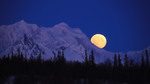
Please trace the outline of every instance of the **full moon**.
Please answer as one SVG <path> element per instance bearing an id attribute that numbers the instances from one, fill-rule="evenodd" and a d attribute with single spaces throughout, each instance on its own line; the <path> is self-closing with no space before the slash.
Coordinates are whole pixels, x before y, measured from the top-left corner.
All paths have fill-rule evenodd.
<path id="1" fill-rule="evenodd" d="M 91 43 L 92 43 L 98 47 L 100 48 L 104 48 L 106 45 L 107 41 L 105 36 L 101 34 L 97 34 L 93 35 L 91 39 Z"/>

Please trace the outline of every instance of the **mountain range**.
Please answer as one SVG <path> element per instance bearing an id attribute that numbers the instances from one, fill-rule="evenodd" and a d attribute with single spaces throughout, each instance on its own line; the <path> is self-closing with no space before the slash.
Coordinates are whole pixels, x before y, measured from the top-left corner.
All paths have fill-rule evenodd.
<path id="1" fill-rule="evenodd" d="M 73 28 L 69 27 L 66 23 L 63 22 L 56 25 L 55 26 L 46 28 L 47 27 L 40 27 L 35 24 L 30 24 L 22 20 L 13 24 L 8 25 L 4 25 L 0 26 L 0 57 L 3 57 L 4 55 L 9 56 L 7 55 L 17 54 L 19 50 L 22 54 L 28 58 L 32 57 L 30 56 L 37 57 L 40 53 L 42 57 L 42 59 L 46 60 L 54 57 L 54 55 L 52 54 L 56 53 L 61 50 L 62 51 L 64 51 L 65 56 L 66 60 L 71 61 L 78 61 L 83 62 L 85 57 L 85 51 L 86 49 L 88 56 L 90 53 L 92 49 L 94 51 L 95 61 L 97 63 L 99 63 L 107 61 L 109 58 L 112 62 L 113 61 L 115 53 L 107 51 L 103 49 L 97 47 L 91 43 L 89 38 L 78 28 Z M 149 54 L 150 54 L 150 47 L 149 47 L 143 50 L 127 52 L 128 58 L 133 60 L 136 62 L 140 62 L 142 54 L 143 55 L 145 55 L 145 50 L 147 49 Z M 125 53 L 116 53 L 121 55 L 121 58 L 123 61 Z"/>

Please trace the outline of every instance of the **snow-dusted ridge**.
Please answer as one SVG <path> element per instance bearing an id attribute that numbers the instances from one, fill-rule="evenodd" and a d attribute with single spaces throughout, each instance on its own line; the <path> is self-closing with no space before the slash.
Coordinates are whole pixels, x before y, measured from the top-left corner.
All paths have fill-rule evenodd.
<path id="1" fill-rule="evenodd" d="M 53 51 L 56 52 L 62 48 L 65 48 L 64 52 L 67 60 L 73 60 L 83 61 L 84 59 L 85 50 L 87 50 L 89 55 L 89 53 L 92 49 L 93 50 L 95 55 L 95 59 L 96 63 L 103 62 L 109 58 L 111 60 L 113 60 L 114 53 L 107 51 L 98 48 L 92 44 L 91 43 L 88 37 L 78 28 L 73 28 L 69 27 L 66 23 L 63 22 L 54 26 L 50 28 L 42 27 L 40 27 L 35 24 L 29 24 L 27 23 L 23 20 L 20 21 L 15 23 L 16 24 L 6 25 L 0 26 L 0 57 L 4 56 L 5 55 L 11 55 L 12 51 L 15 55 L 16 54 L 18 53 L 18 49 L 26 56 L 29 58 L 31 56 L 37 57 L 40 53 L 42 54 L 42 58 L 45 59 L 53 58 Z M 140 57 L 143 53 L 144 55 L 144 51 L 135 51 L 133 52 L 129 52 L 127 53 L 130 59 L 133 59 L 138 62 L 140 61 Z M 123 59 L 124 58 L 123 54 L 121 54 L 121 58 Z M 146 49 L 148 49 L 148 51 L 150 51 L 150 47 Z"/>

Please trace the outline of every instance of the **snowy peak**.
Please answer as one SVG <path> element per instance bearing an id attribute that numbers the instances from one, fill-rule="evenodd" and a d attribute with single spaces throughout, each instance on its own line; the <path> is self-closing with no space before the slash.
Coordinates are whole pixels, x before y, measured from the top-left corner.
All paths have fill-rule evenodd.
<path id="1" fill-rule="evenodd" d="M 68 28 L 69 27 L 68 24 L 64 23 L 66 22 L 62 22 L 58 24 L 53 27 L 63 27 Z"/>
<path id="2" fill-rule="evenodd" d="M 87 36 L 78 28 L 72 28 L 68 26 L 69 25 L 63 22 L 56 25 L 54 27 L 48 28 L 43 27 L 41 28 L 35 24 L 29 24 L 27 23 L 23 20 L 20 21 L 14 24 L 5 26 L 0 26 L 0 57 L 13 53 L 17 53 L 17 49 L 21 49 L 19 50 L 25 55 L 23 56 L 31 57 L 29 56 L 37 57 L 40 53 L 42 54 L 42 58 L 45 59 L 53 58 L 53 52 L 57 52 L 59 50 L 63 50 L 64 48 L 65 58 L 68 60 L 72 60 L 72 61 L 76 60 L 80 61 L 84 61 L 85 53 L 85 49 L 88 53 L 88 56 L 93 49 L 95 57 L 95 63 L 104 62 L 109 59 L 112 61 L 114 57 L 114 53 L 98 48 L 92 44 Z M 136 52 L 129 52 L 127 53 L 130 59 L 135 59 L 138 63 L 140 60 L 141 55 L 146 52 L 140 51 Z M 121 53 L 121 58 L 123 61 L 124 54 L 125 53 Z M 147 48 L 148 50 L 150 54 L 150 47 Z"/>
<path id="3" fill-rule="evenodd" d="M 22 28 L 28 25 L 28 23 L 23 20 L 19 20 L 21 21 L 15 23 L 15 24 L 10 25 L 10 26 L 14 25 L 12 26 L 17 27 Z"/>
<path id="4" fill-rule="evenodd" d="M 28 24 L 23 20 L 18 21 L 20 22 L 16 22 L 19 24 Z"/>
<path id="5" fill-rule="evenodd" d="M 64 23 L 64 22 L 57 24 L 53 27 L 52 28 L 63 31 L 69 30 L 70 26 L 69 28 L 68 24 Z"/>

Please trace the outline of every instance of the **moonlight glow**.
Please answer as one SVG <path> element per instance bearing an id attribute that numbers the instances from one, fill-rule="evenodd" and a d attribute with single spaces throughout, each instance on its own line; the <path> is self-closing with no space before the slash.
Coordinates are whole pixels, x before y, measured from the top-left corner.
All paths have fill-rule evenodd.
<path id="1" fill-rule="evenodd" d="M 93 44 L 100 48 L 104 48 L 106 45 L 107 41 L 104 35 L 100 34 L 96 34 L 92 36 L 91 41 Z"/>

